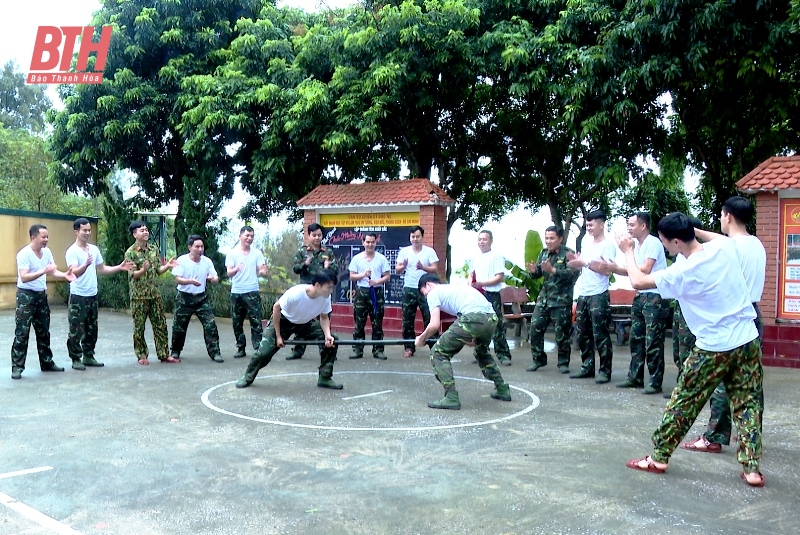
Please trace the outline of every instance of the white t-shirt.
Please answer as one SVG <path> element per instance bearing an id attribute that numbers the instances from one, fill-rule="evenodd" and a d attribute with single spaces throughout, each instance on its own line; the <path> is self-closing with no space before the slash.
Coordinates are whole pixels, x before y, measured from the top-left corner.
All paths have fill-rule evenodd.
<path id="1" fill-rule="evenodd" d="M 484 281 L 492 278 L 499 273 L 505 274 L 505 258 L 501 255 L 491 250 L 485 253 L 482 253 L 473 259 L 472 267 L 477 281 Z M 489 286 L 484 286 L 485 291 L 498 292 L 503 288 L 502 278 L 499 283 Z"/>
<path id="2" fill-rule="evenodd" d="M 635 243 L 635 249 L 634 253 L 637 264 L 641 269 L 647 259 L 654 259 L 655 262 L 650 273 L 651 275 L 656 272 L 665 269 L 667 266 L 664 248 L 660 240 L 652 235 L 648 235 L 641 245 L 636 239 Z M 648 290 L 639 290 L 640 293 L 658 293 L 658 289 L 650 289 Z"/>
<path id="3" fill-rule="evenodd" d="M 299 284 L 289 289 L 280 297 L 278 301 L 281 307 L 281 314 L 289 321 L 297 325 L 301 325 L 306 323 L 323 314 L 329 314 L 332 310 L 330 296 L 325 298 L 319 297 L 313 299 L 308 296 L 305 290 L 312 285 L 304 284 Z"/>
<path id="4" fill-rule="evenodd" d="M 16 259 L 18 271 L 27 269 L 29 273 L 38 271 L 44 268 L 49 264 L 54 262 L 52 254 L 48 247 L 41 248 L 41 258 L 37 257 L 29 244 L 16 254 Z M 46 291 L 46 275 L 44 274 L 39 277 L 23 284 L 21 276 L 18 275 L 17 283 L 17 287 L 21 289 L 26 289 L 34 291 Z"/>
<path id="5" fill-rule="evenodd" d="M 214 277 L 218 276 L 212 261 L 207 257 L 202 255 L 198 262 L 194 262 L 188 253 L 179 257 L 177 260 L 178 265 L 172 269 L 172 275 L 190 279 L 195 279 L 201 284 L 197 286 L 189 284 L 184 285 L 178 284 L 177 289 L 182 292 L 193 294 L 198 294 L 203 293 L 206 289 L 206 283 L 209 275 Z"/>
<path id="6" fill-rule="evenodd" d="M 608 290 L 609 284 L 609 277 L 593 271 L 587 267 L 583 267 L 575 288 L 575 295 L 579 296 L 591 296 L 600 294 Z M 603 259 L 611 262 L 615 261 L 617 250 L 616 246 L 611 240 L 604 238 L 601 242 L 595 243 L 593 237 L 590 236 L 583 241 L 580 256 L 582 260 L 589 262 Z"/>
<path id="7" fill-rule="evenodd" d="M 752 303 L 758 303 L 761 299 L 765 282 L 766 264 L 766 252 L 764 247 L 760 240 L 755 236 L 750 235 L 748 236 L 735 236 L 731 238 L 734 242 L 738 252 L 743 274 L 749 291 L 749 298 Z"/>
<path id="8" fill-rule="evenodd" d="M 423 245 L 421 250 L 418 254 L 413 250 L 413 246 L 409 246 L 401 248 L 397 257 L 397 264 L 406 259 L 407 263 L 404 273 L 404 287 L 409 288 L 418 289 L 418 284 L 419 280 L 426 272 L 416 267 L 418 260 L 424 266 L 429 266 L 439 261 L 438 256 L 433 248 Z"/>
<path id="9" fill-rule="evenodd" d="M 664 270 L 652 274 L 661 296 L 665 298 L 678 298 L 682 313 L 690 330 L 696 337 L 696 344 L 700 349 L 719 352 L 732 350 L 754 340 L 758 335 L 754 322 L 756 313 L 749 299 L 749 293 L 737 257 L 737 249 L 732 239 L 724 237 L 703 244 L 703 250 L 673 264 Z"/>
<path id="10" fill-rule="evenodd" d="M 230 278 L 231 284 L 231 293 L 240 294 L 255 292 L 259 291 L 258 276 L 258 269 L 266 264 L 264 257 L 261 251 L 257 249 L 251 248 L 248 254 L 244 254 L 239 246 L 226 255 L 225 264 L 226 268 L 232 268 L 242 264 L 244 267 Z"/>
<path id="11" fill-rule="evenodd" d="M 427 294 L 427 303 L 431 310 L 439 306 L 440 310 L 452 315 L 475 313 L 495 314 L 491 304 L 478 290 L 470 286 L 462 285 L 438 284 Z"/>
<path id="12" fill-rule="evenodd" d="M 87 244 L 88 249 L 88 253 L 74 242 L 67 250 L 65 255 L 67 266 L 76 266 L 77 269 L 85 263 L 90 254 L 93 258 L 93 262 L 88 266 L 81 276 L 74 281 L 70 283 L 70 294 L 83 297 L 93 297 L 97 295 L 98 289 L 96 267 L 103 264 L 104 260 L 98 247 L 92 244 Z"/>
<path id="13" fill-rule="evenodd" d="M 360 279 L 356 282 L 358 287 L 369 287 L 369 280 L 377 280 L 383 277 L 385 273 L 389 272 L 391 268 L 388 261 L 384 255 L 376 251 L 372 260 L 367 260 L 366 256 L 366 252 L 362 252 L 354 256 L 349 263 L 348 270 L 353 273 L 362 273 L 368 269 L 371 269 L 371 275 L 369 279 L 365 278 Z"/>

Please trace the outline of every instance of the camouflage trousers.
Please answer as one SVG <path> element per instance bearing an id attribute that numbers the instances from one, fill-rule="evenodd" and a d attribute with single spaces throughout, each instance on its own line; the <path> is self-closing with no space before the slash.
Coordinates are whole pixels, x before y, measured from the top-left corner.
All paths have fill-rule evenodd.
<path id="1" fill-rule="evenodd" d="M 371 339 L 376 341 L 384 339 L 383 329 L 382 327 L 385 308 L 384 291 L 382 288 L 374 287 L 377 306 L 377 312 L 371 298 L 371 288 L 358 287 L 355 292 L 353 306 L 354 328 L 353 335 L 353 339 L 358 340 L 365 340 L 365 328 L 368 316 L 371 322 Z M 383 354 L 384 350 L 384 345 L 373 345 L 372 349 L 373 355 Z M 353 356 L 363 356 L 364 346 L 353 346 Z"/>
<path id="2" fill-rule="evenodd" d="M 337 352 L 337 346 L 329 347 L 324 346 L 324 333 L 318 320 L 313 320 L 304 324 L 294 324 L 281 315 L 280 324 L 281 337 L 285 341 L 291 336 L 305 340 L 321 340 L 319 348 L 321 361 L 319 368 L 319 378 L 330 379 L 333 374 L 333 367 Z M 249 363 L 245 373 L 245 379 L 251 383 L 261 369 L 267 366 L 279 349 L 275 329 L 271 320 L 266 327 L 261 343 Z M 336 339 L 336 335 L 331 335 Z"/>
<path id="3" fill-rule="evenodd" d="M 689 430 L 714 389 L 722 381 L 728 393 L 734 422 L 739 432 L 738 460 L 744 467 L 745 472 L 757 472 L 762 449 L 761 438 L 761 426 L 763 410 L 763 372 L 761 362 L 761 349 L 759 339 L 754 340 L 730 351 L 720 352 L 707 351 L 694 347 L 684 366 L 684 370 L 666 408 L 660 425 L 654 433 L 652 439 L 654 446 L 652 457 L 656 462 L 667 463 L 672 453 Z"/>
<path id="4" fill-rule="evenodd" d="M 403 287 L 402 315 L 402 337 L 407 340 L 414 339 L 416 336 L 415 325 L 417 308 L 422 313 L 424 328 L 430 323 L 430 311 L 426 299 L 417 288 Z M 403 345 L 406 350 L 410 350 L 413 355 L 416 346 L 412 343 Z"/>
<path id="5" fill-rule="evenodd" d="M 726 392 L 724 383 L 720 383 L 715 389 L 710 398 L 709 405 L 711 413 L 706 431 L 703 436 L 710 442 L 725 445 L 729 445 L 733 426 L 732 422 L 730 402 Z M 752 303 L 758 316 L 754 321 L 759 335 L 758 340 L 760 346 L 763 340 L 762 336 L 763 332 L 763 319 L 761 315 L 760 310 L 756 303 Z M 763 407 L 763 398 L 761 401 Z"/>
<path id="6" fill-rule="evenodd" d="M 485 378 L 494 382 L 496 386 L 505 384 L 497 364 L 489 352 L 489 345 L 496 330 L 496 326 L 498 321 L 496 315 L 481 313 L 471 313 L 458 316 L 455 321 L 442 335 L 432 347 L 430 357 L 434 372 L 437 379 L 443 386 L 446 392 L 455 391 L 455 383 L 451 360 L 467 343 L 475 343 L 474 355 Z"/>
<path id="7" fill-rule="evenodd" d="M 237 348 L 240 350 L 245 350 L 247 345 L 243 327 L 245 318 L 249 320 L 251 331 L 251 342 L 254 349 L 258 348 L 263 335 L 262 318 L 262 301 L 258 291 L 240 294 L 231 293 L 230 297 L 232 326 Z"/>
<path id="8" fill-rule="evenodd" d="M 558 351 L 558 366 L 569 366 L 571 349 L 570 342 L 570 333 L 572 322 L 572 311 L 570 306 L 550 307 L 537 303 L 534 310 L 531 322 L 531 351 L 533 363 L 547 364 L 547 356 L 544 350 L 544 336 L 547 328 L 551 321 L 554 325 L 556 343 Z"/>
<path id="9" fill-rule="evenodd" d="M 149 352 L 144 336 L 145 332 L 145 322 L 149 318 L 152 327 L 157 357 L 161 360 L 165 360 L 168 356 L 168 332 L 161 298 L 155 299 L 131 299 L 131 313 L 133 321 L 133 343 L 135 355 L 138 360 L 147 359 Z"/>
<path id="10" fill-rule="evenodd" d="M 491 304 L 497 318 L 497 325 L 494 333 L 492 337 L 492 341 L 494 346 L 495 356 L 499 359 L 511 359 L 511 353 L 507 342 L 505 325 L 503 319 L 503 311 L 502 300 L 499 292 L 486 291 L 484 295 Z"/>
<path id="11" fill-rule="evenodd" d="M 12 371 L 23 371 L 25 367 L 30 330 L 32 325 L 36 339 L 40 368 L 44 370 L 49 369 L 54 365 L 52 351 L 50 347 L 50 312 L 46 291 L 35 291 L 24 289 L 17 289 L 15 319 L 16 324 L 15 335 L 11 350 Z"/>
<path id="12" fill-rule="evenodd" d="M 67 343 L 67 349 L 70 357 L 74 362 L 84 358 L 88 359 L 94 357 L 96 343 L 98 338 L 98 305 L 97 296 L 86 297 L 75 295 L 70 295 L 68 309 L 68 319 L 69 331 Z"/>
<path id="13" fill-rule="evenodd" d="M 577 301 L 576 314 L 576 323 L 578 334 L 578 341 L 581 353 L 582 368 L 595 373 L 595 347 L 599 358 L 599 365 L 598 372 L 611 376 L 613 352 L 609 327 L 611 320 L 611 313 L 609 291 L 590 296 L 580 296 Z"/>
<path id="14" fill-rule="evenodd" d="M 664 345 L 666 329 L 666 322 L 669 312 L 670 302 L 655 292 L 638 292 L 634 298 L 631 309 L 631 326 L 630 339 L 631 361 L 628 374 L 628 379 L 639 384 L 643 384 L 644 378 L 644 368 L 646 363 L 650 377 L 650 386 L 658 389 L 662 386 L 664 371 Z"/>
<path id="15" fill-rule="evenodd" d="M 212 308 L 205 292 L 198 294 L 194 294 L 178 291 L 176 296 L 173 316 L 171 353 L 179 356 L 184 347 L 187 329 L 192 315 L 196 315 L 203 327 L 204 340 L 209 357 L 220 356 L 219 336 Z"/>
<path id="16" fill-rule="evenodd" d="M 695 344 L 696 338 L 689 329 L 682 314 L 679 302 L 675 300 L 675 307 L 673 316 L 672 331 L 673 358 L 678 370 L 678 378 L 682 373 L 683 365 Z"/>

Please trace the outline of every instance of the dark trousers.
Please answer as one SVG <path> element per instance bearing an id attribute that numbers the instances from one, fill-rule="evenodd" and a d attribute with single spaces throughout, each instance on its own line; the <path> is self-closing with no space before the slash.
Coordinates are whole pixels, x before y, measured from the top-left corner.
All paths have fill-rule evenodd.
<path id="1" fill-rule="evenodd" d="M 595 372 L 595 358 L 594 353 L 596 348 L 599 359 L 599 367 L 598 372 L 610 376 L 612 371 L 612 349 L 609 328 L 611 317 L 609 291 L 590 296 L 580 296 L 577 301 L 576 314 L 576 324 L 583 368 L 593 373 Z"/>
<path id="2" fill-rule="evenodd" d="M 268 365 L 278 350 L 275 328 L 270 321 L 265 330 L 260 346 L 250 361 L 245 374 L 245 379 L 251 384 L 260 370 Z M 304 324 L 294 324 L 281 315 L 280 324 L 281 337 L 285 341 L 291 336 L 305 340 L 318 340 L 324 345 L 324 333 L 318 320 L 313 320 Z M 337 346 L 327 347 L 320 345 L 320 351 L 321 363 L 319 369 L 319 378 L 328 379 L 332 377 L 334 360 L 336 360 Z"/>
<path id="3" fill-rule="evenodd" d="M 11 351 L 12 371 L 24 370 L 26 361 L 30 329 L 32 324 L 36 336 L 37 350 L 41 369 L 46 370 L 53 366 L 53 355 L 50 346 L 50 335 L 49 331 L 50 319 L 50 312 L 46 291 L 35 291 L 24 289 L 18 289 L 16 295 L 16 303 L 15 320 L 16 324 L 15 335 Z"/>
<path id="4" fill-rule="evenodd" d="M 173 316 L 172 341 L 172 355 L 180 355 L 185 343 L 186 333 L 192 315 L 196 315 L 203 327 L 204 339 L 209 357 L 220 356 L 219 337 L 213 311 L 205 293 L 193 294 L 178 291 L 176 298 Z"/>
<path id="5" fill-rule="evenodd" d="M 259 291 L 241 294 L 231 293 L 230 297 L 232 326 L 234 335 L 236 341 L 237 349 L 242 350 L 246 350 L 246 339 L 243 326 L 245 318 L 249 320 L 251 331 L 251 342 L 254 349 L 259 347 L 263 335 L 262 318 L 262 304 Z"/>
<path id="6" fill-rule="evenodd" d="M 70 294 L 68 310 L 69 333 L 67 343 L 67 348 L 70 357 L 74 362 L 83 358 L 90 359 L 94 357 L 96 343 L 98 336 L 98 305 L 97 296 L 84 297 Z"/>

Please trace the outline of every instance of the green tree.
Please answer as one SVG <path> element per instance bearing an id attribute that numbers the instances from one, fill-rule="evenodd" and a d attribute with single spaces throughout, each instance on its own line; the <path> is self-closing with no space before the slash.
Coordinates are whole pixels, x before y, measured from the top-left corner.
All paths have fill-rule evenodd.
<path id="1" fill-rule="evenodd" d="M 104 0 L 102 9 L 97 12 L 93 25 L 113 25 L 114 29 L 102 85 L 62 86 L 61 93 L 66 109 L 52 116 L 54 127 L 51 146 L 57 160 L 53 167 L 56 180 L 63 190 L 98 194 L 106 192 L 105 177 L 115 169 L 129 169 L 135 176 L 134 185 L 139 191 L 132 201 L 133 207 L 143 210 L 154 210 L 173 201 L 179 205 L 174 240 L 177 251 L 185 250 L 185 238 L 192 232 L 207 233 L 210 255 L 215 255 L 218 214 L 222 202 L 232 196 L 236 173 L 222 137 L 207 136 L 195 143 L 196 149 L 191 155 L 184 150 L 184 141 L 178 130 L 183 111 L 179 106 L 183 79 L 194 74 L 212 72 L 227 59 L 222 52 L 234 37 L 237 20 L 257 15 L 261 2 L 257 0 L 195 0 L 187 2 L 164 0 Z"/>
<path id="2" fill-rule="evenodd" d="M 53 106 L 46 94 L 42 85 L 26 85 L 25 75 L 16 69 L 16 65 L 12 60 L 4 65 L 0 81 L 0 125 L 8 128 L 25 129 L 38 134 L 44 130 L 46 112 Z"/>
<path id="3" fill-rule="evenodd" d="M 78 195 L 64 195 L 48 174 L 48 166 L 52 161 L 44 140 L 25 129 L 10 129 L 0 126 L 0 206 L 15 209 L 88 216 L 98 215 L 100 211 L 100 204 L 98 200 Z"/>

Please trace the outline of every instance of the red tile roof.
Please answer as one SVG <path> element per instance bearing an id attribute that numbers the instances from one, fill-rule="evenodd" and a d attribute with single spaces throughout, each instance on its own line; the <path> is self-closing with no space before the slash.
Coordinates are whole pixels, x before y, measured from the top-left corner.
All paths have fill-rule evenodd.
<path id="1" fill-rule="evenodd" d="M 414 179 L 368 182 L 358 184 L 336 185 L 320 185 L 305 196 L 298 200 L 297 204 L 300 209 L 313 209 L 328 206 L 386 206 L 409 205 L 452 205 L 455 201 L 451 198 L 438 186 L 427 179 Z"/>
<path id="2" fill-rule="evenodd" d="M 800 189 L 800 155 L 792 156 L 775 156 L 765 161 L 736 183 L 737 190 L 747 193 L 755 193 L 761 191 L 774 191 L 786 189 Z"/>

